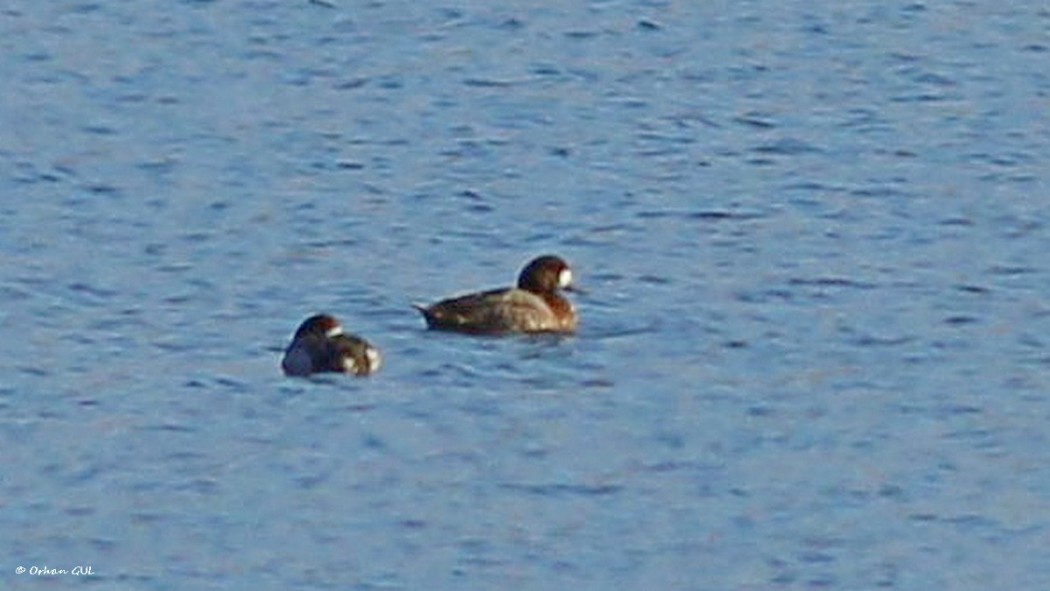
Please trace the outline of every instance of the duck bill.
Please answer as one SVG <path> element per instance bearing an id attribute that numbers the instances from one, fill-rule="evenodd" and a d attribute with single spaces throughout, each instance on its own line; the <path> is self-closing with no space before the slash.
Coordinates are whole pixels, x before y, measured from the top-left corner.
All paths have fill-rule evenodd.
<path id="1" fill-rule="evenodd" d="M 588 291 L 575 285 L 570 284 L 570 285 L 563 287 L 563 291 L 565 291 L 583 295 L 587 295 Z"/>

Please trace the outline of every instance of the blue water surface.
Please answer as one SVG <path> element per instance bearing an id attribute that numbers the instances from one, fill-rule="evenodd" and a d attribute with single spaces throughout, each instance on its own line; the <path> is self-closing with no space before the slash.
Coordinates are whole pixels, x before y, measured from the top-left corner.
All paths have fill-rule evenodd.
<path id="1" fill-rule="evenodd" d="M 564 2 L 416 2 L 345 0 L 7 1 L 0 15 L 0 589 L 370 589 L 967 590 L 1050 588 L 1050 294 L 1050 10 L 1041 2 L 694 2 L 663 0 Z M 588 293 L 573 297 L 583 323 L 574 337 L 475 338 L 427 332 L 410 303 L 511 283 L 527 259 L 549 251 L 567 257 Z M 327 310 L 382 349 L 387 363 L 374 378 L 288 379 L 279 374 L 279 356 L 300 320 Z"/>

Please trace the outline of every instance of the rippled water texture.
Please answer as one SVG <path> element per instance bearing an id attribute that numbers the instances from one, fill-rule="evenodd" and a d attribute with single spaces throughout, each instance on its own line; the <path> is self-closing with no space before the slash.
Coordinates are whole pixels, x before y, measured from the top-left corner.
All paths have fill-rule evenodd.
<path id="1" fill-rule="evenodd" d="M 1050 588 L 1050 386 L 1050 213 L 1050 10 L 1041 2 L 735 2 L 639 1 L 447 3 L 340 0 L 107 2 L 7 0 L 0 9 L 0 544 L 2 589 L 700 589 L 969 590 Z M 512 282 L 524 261 L 546 251 L 569 258 L 588 294 L 573 296 L 584 323 L 576 337 L 483 339 L 428 332 L 409 304 Z M 382 348 L 387 363 L 375 378 L 286 379 L 278 371 L 280 352 L 303 317 L 326 310 Z M 80 564 L 94 575 L 16 573 L 16 568 L 71 569 Z"/>

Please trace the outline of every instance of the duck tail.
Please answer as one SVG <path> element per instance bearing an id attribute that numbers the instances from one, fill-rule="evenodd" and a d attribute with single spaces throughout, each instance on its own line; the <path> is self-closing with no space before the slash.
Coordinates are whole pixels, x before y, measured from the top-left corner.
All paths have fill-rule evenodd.
<path id="1" fill-rule="evenodd" d="M 429 307 L 425 305 L 417 303 L 412 303 L 411 306 L 419 312 L 420 312 L 427 322 L 429 325 L 435 317 L 433 310 Z"/>

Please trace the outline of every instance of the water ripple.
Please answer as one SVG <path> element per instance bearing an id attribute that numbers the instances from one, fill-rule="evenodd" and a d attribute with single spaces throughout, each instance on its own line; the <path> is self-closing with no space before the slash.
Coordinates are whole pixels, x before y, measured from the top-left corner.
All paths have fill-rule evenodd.
<path id="1" fill-rule="evenodd" d="M 505 483 L 499 486 L 507 490 L 546 497 L 567 495 L 598 496 L 612 495 L 623 491 L 624 485 L 592 485 L 559 483 L 551 484 L 533 484 Z"/>

